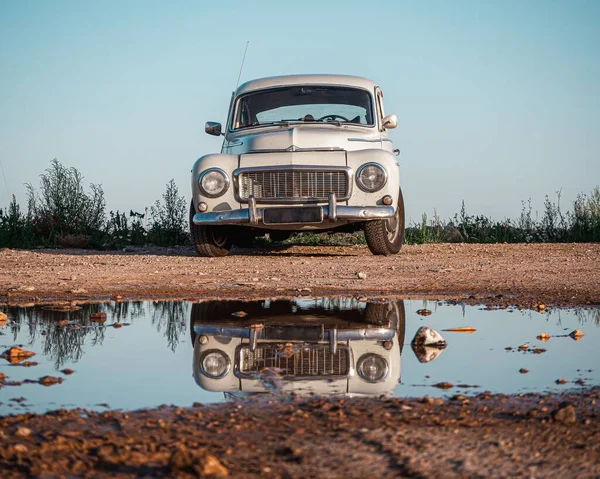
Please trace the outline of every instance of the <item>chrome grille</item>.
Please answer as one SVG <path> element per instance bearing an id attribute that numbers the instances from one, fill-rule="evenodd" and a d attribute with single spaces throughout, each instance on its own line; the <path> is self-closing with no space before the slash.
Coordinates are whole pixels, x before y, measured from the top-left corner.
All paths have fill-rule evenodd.
<path id="1" fill-rule="evenodd" d="M 331 354 L 329 345 L 295 345 L 291 351 L 286 350 L 271 344 L 263 345 L 259 344 L 253 353 L 249 347 L 242 347 L 240 351 L 240 374 L 247 375 L 258 372 L 265 368 L 279 368 L 283 376 L 306 377 L 333 376 L 348 376 L 350 369 L 350 356 L 348 347 L 339 346 L 335 354 Z"/>
<path id="2" fill-rule="evenodd" d="M 238 195 L 240 200 L 247 201 L 251 195 L 258 201 L 266 202 L 280 200 L 288 201 L 293 200 L 304 201 L 309 200 L 326 201 L 331 193 L 335 193 L 337 200 L 344 200 L 349 198 L 350 176 L 348 169 L 307 170 L 303 169 L 287 168 L 289 169 L 265 170 L 247 169 L 238 171 L 237 178 Z"/>

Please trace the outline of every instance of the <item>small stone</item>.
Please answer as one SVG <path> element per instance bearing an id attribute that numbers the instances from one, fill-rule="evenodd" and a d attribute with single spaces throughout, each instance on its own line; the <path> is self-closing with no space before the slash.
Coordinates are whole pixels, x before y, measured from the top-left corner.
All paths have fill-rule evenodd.
<path id="1" fill-rule="evenodd" d="M 112 326 L 115 328 L 120 328 L 124 325 L 122 323 L 118 322 L 114 323 Z"/>
<path id="2" fill-rule="evenodd" d="M 239 317 L 237 318 L 242 318 L 248 315 L 248 313 L 244 311 L 238 311 L 233 313 L 232 312 L 232 316 Z"/>
<path id="3" fill-rule="evenodd" d="M 23 444 L 17 444 L 13 446 L 14 451 L 18 453 L 24 453 L 28 451 L 28 448 Z"/>
<path id="4" fill-rule="evenodd" d="M 52 385 L 59 384 L 63 382 L 63 379 L 58 377 L 50 376 L 44 376 L 38 380 L 39 383 L 47 387 Z"/>
<path id="5" fill-rule="evenodd" d="M 361 271 L 360 271 L 356 273 L 357 278 L 360 279 L 366 279 L 367 277 L 366 273 Z"/>
<path id="6" fill-rule="evenodd" d="M 550 336 L 548 333 L 544 332 L 542 333 L 540 333 L 537 337 L 537 339 L 543 342 L 547 342 L 550 338 Z"/>
<path id="7" fill-rule="evenodd" d="M 74 373 L 75 371 L 71 369 L 67 368 L 65 370 L 64 368 L 61 372 L 66 375 L 70 375 Z"/>
<path id="8" fill-rule="evenodd" d="M 38 365 L 40 363 L 38 363 L 34 361 L 25 361 L 20 364 L 23 367 L 33 367 Z"/>
<path id="9" fill-rule="evenodd" d="M 519 373 L 524 374 L 526 374 L 530 371 L 524 368 L 520 368 L 522 369 L 519 369 Z"/>
<path id="10" fill-rule="evenodd" d="M 567 379 L 563 378 L 560 378 L 555 381 L 556 384 L 565 384 L 567 383 Z"/>
<path id="11" fill-rule="evenodd" d="M 416 313 L 422 316 L 428 316 L 432 314 L 432 311 L 428 309 L 420 309 L 416 311 Z"/>
<path id="12" fill-rule="evenodd" d="M 552 417 L 556 422 L 560 422 L 564 424 L 570 425 L 575 424 L 577 420 L 576 413 L 574 406 L 565 402 L 564 402 L 559 405 L 559 407 L 552 412 Z"/>
<path id="13" fill-rule="evenodd" d="M 523 344 L 519 346 L 518 345 L 518 350 L 522 350 L 520 351 L 527 350 L 529 347 L 529 343 L 525 343 Z"/>
<path id="14" fill-rule="evenodd" d="M 208 453 L 204 450 L 192 450 L 183 446 L 174 451 L 169 459 L 168 464 L 169 469 L 172 475 L 179 475 L 181 471 L 193 473 L 198 477 L 207 477 L 220 478 L 229 477 L 229 472 L 220 462 L 216 457 Z"/>
<path id="15" fill-rule="evenodd" d="M 445 348 L 447 344 L 444 338 L 436 331 L 430 328 L 426 327 L 420 327 L 416 333 L 412 341 L 412 344 L 418 346 L 434 346 L 440 348 Z"/>
<path id="16" fill-rule="evenodd" d="M 8 318 L 6 313 L 0 311 L 0 325 L 2 325 L 7 322 L 7 318 Z"/>
<path id="17" fill-rule="evenodd" d="M 72 294 L 84 294 L 88 292 L 86 289 L 81 288 L 71 289 L 70 292 Z"/>
<path id="18" fill-rule="evenodd" d="M 4 381 L 6 377 L 4 373 L 0 372 L 0 382 L 3 382 Z"/>
<path id="19" fill-rule="evenodd" d="M 26 427 L 18 427 L 16 431 L 15 430 L 15 435 L 18 436 L 23 437 L 27 437 L 31 435 L 31 429 L 30 429 Z"/>
<path id="20" fill-rule="evenodd" d="M 32 352 L 24 350 L 18 347 L 11 347 L 2 354 L 2 357 L 9 360 L 16 359 L 23 359 L 28 358 L 36 354 Z"/>
<path id="21" fill-rule="evenodd" d="M 585 334 L 580 330 L 578 329 L 576 329 L 570 333 L 569 336 L 573 339 L 577 341 L 581 339 Z"/>
<path id="22" fill-rule="evenodd" d="M 451 383 L 447 382 L 440 382 L 433 385 L 432 386 L 437 388 L 444 389 L 449 389 L 454 387 L 455 386 Z"/>
<path id="23" fill-rule="evenodd" d="M 99 312 L 95 313 L 90 314 L 90 321 L 92 322 L 101 323 L 105 322 L 107 318 L 107 314 L 103 312 Z"/>
<path id="24" fill-rule="evenodd" d="M 439 398 L 434 398 L 429 396 L 425 396 L 422 400 L 423 403 L 428 404 L 435 406 L 440 406 L 444 404 L 445 403 L 443 399 Z"/>

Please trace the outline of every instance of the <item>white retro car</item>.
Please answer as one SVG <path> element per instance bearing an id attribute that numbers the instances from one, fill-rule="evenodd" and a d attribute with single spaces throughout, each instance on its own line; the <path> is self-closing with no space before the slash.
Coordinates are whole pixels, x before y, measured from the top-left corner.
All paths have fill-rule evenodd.
<path id="1" fill-rule="evenodd" d="M 245 246 L 257 236 L 268 233 L 272 239 L 282 240 L 299 231 L 347 231 L 364 230 L 367 244 L 374 255 L 398 254 L 404 239 L 404 206 L 400 183 L 399 165 L 387 131 L 397 126 L 396 115 L 384 115 L 382 89 L 371 81 L 360 77 L 336 75 L 292 75 L 254 80 L 241 85 L 233 94 L 225 128 L 220 123 L 208 122 L 204 130 L 210 135 L 224 136 L 221 153 L 205 155 L 196 161 L 192 169 L 192 199 L 190 211 L 191 239 L 201 256 L 225 256 L 234 244 Z"/>
<path id="2" fill-rule="evenodd" d="M 253 302 L 232 301 L 228 302 L 211 301 L 193 304 L 190 323 L 193 348 L 193 372 L 196 383 L 207 391 L 220 391 L 230 394 L 262 394 L 266 393 L 306 395 L 316 394 L 367 395 L 392 395 L 400 380 L 401 355 L 405 336 L 405 313 L 403 300 L 383 303 L 360 303 L 352 299 L 308 299 Z"/>

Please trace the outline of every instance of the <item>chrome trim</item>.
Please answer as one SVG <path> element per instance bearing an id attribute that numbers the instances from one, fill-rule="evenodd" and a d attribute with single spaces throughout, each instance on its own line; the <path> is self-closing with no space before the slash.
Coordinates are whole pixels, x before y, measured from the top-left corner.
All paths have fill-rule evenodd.
<path id="1" fill-rule="evenodd" d="M 389 364 L 385 357 L 378 354 L 372 353 L 367 353 L 358 358 L 356 365 L 356 370 L 359 377 L 366 382 L 372 384 L 382 382 L 386 379 L 389 374 Z M 360 365 L 364 361 L 370 356 L 374 356 L 382 359 L 385 365 L 385 371 L 384 375 L 380 378 L 374 381 L 369 380 L 364 377 L 361 373 Z"/>
<path id="2" fill-rule="evenodd" d="M 231 181 L 229 177 L 225 171 L 219 168 L 211 167 L 201 172 L 198 178 L 198 184 L 201 194 L 206 197 L 211 198 L 217 198 L 224 195 L 229 189 Z M 226 185 L 224 189 L 220 193 L 216 195 L 207 193 L 204 189 L 202 185 L 202 180 L 205 175 L 212 171 L 217 171 L 224 175 Z"/>
<path id="3" fill-rule="evenodd" d="M 329 221 L 333 222 L 337 221 L 337 201 L 335 193 L 331 192 L 329 196 L 328 209 L 328 217 Z"/>
<path id="4" fill-rule="evenodd" d="M 202 374 L 211 379 L 220 379 L 227 375 L 231 369 L 231 360 L 229 356 L 220 349 L 211 349 L 202 353 L 202 354 L 199 360 L 199 368 Z M 227 361 L 227 366 L 226 370 L 222 374 L 218 376 L 214 376 L 205 371 L 203 364 L 204 360 L 208 354 L 217 352 L 223 355 Z"/>
<path id="5" fill-rule="evenodd" d="M 330 151 L 345 151 L 344 148 L 338 147 L 325 147 L 305 148 L 301 148 L 293 145 L 285 149 L 260 149 L 252 150 L 242 153 L 245 155 L 249 154 L 262 153 L 276 153 L 299 152 L 311 152 L 315 151 L 319 152 Z"/>
<path id="6" fill-rule="evenodd" d="M 380 327 L 380 328 L 372 327 L 374 328 L 348 329 L 338 329 L 336 334 L 338 342 L 342 342 L 356 340 L 374 340 L 378 341 L 393 340 L 396 335 L 396 331 L 392 329 Z M 250 339 L 250 327 L 234 326 L 221 326 L 214 324 L 213 325 L 205 324 L 193 324 L 194 333 L 198 335 L 217 336 L 231 338 Z M 264 339 L 266 332 L 267 334 L 268 326 L 261 330 L 257 330 L 257 339 Z M 329 342 L 330 338 L 331 330 L 324 330 L 322 334 L 322 341 Z M 303 331 L 303 326 L 293 328 L 299 337 L 302 337 Z M 269 340 L 275 340 L 278 338 L 269 330 Z M 288 341 L 287 337 L 281 337 Z"/>
<path id="7" fill-rule="evenodd" d="M 353 137 L 354 138 L 348 138 L 347 141 L 369 142 L 375 143 L 378 142 L 385 142 L 385 141 L 393 143 L 393 140 L 392 140 L 388 138 L 383 138 L 369 139 Z"/>
<path id="8" fill-rule="evenodd" d="M 346 375 L 334 375 L 312 376 L 303 376 L 283 375 L 287 381 L 325 380 L 340 379 L 350 378 L 354 376 L 356 371 L 354 367 L 354 351 L 347 345 L 339 345 L 337 349 L 348 351 L 348 371 Z M 241 354 L 242 349 L 249 348 L 249 344 L 242 344 L 236 347 L 234 359 L 234 375 L 240 379 L 252 379 L 254 375 L 240 372 L 242 359 Z M 318 343 L 303 343 L 310 348 L 321 348 L 325 345 Z M 270 345 L 273 343 L 261 343 L 264 344 Z M 298 341 L 292 344 L 299 344 Z"/>
<path id="9" fill-rule="evenodd" d="M 355 179 L 358 187 L 363 191 L 369 193 L 373 193 L 379 191 L 387 184 L 388 178 L 388 174 L 385 168 L 380 164 L 376 162 L 367 162 L 359 167 L 356 173 Z M 368 189 L 359 181 L 360 175 L 363 169 L 368 166 L 375 166 L 379 168 L 383 171 L 384 175 L 384 181 L 382 185 L 378 188 L 373 190 Z"/>
<path id="10" fill-rule="evenodd" d="M 337 198 L 337 201 L 346 201 L 351 198 L 353 191 L 353 171 L 352 167 L 342 166 L 303 165 L 282 165 L 284 166 L 246 167 L 238 168 L 233 171 L 234 194 L 236 201 L 243 204 L 249 202 L 249 199 L 241 198 L 239 191 L 239 176 L 244 173 L 261 172 L 279 172 L 283 171 L 288 172 L 301 171 L 314 172 L 312 171 L 335 172 L 345 172 L 347 179 L 348 190 L 345 196 Z M 296 198 L 268 198 L 256 200 L 262 204 L 296 204 L 317 203 L 327 201 L 326 199 Z"/>
<path id="11" fill-rule="evenodd" d="M 395 214 L 395 210 L 393 206 L 369 206 L 365 207 L 355 206 L 336 206 L 337 220 L 354 221 L 360 221 L 392 218 Z M 194 224 L 199 225 L 226 224 L 250 224 L 251 222 L 250 210 L 246 208 L 242 209 L 218 212 L 198 213 L 194 215 L 192 220 Z M 264 208 L 256 208 L 256 223 L 251 224 L 258 224 L 262 222 Z M 322 206 L 323 214 L 323 219 L 330 219 L 330 212 L 328 206 Z M 304 223 L 296 223 L 300 226 Z"/>
<path id="12" fill-rule="evenodd" d="M 283 90 L 298 87 L 334 87 L 349 89 L 360 90 L 365 92 L 369 95 L 371 111 L 374 123 L 367 125 L 352 123 L 348 125 L 366 128 L 374 128 L 378 126 L 377 115 L 377 109 L 375 105 L 376 98 L 374 98 L 373 92 L 368 88 L 353 85 L 329 83 L 310 84 L 305 84 L 274 85 L 272 86 L 249 91 L 236 96 L 231 102 L 228 116 L 227 133 L 234 133 L 255 128 L 279 126 L 282 125 L 259 125 L 235 128 L 232 127 L 239 113 L 238 109 L 239 101 L 246 96 L 278 89 Z M 327 123 L 314 122 L 314 124 L 318 124 L 322 125 Z M 313 124 L 304 122 L 301 124 Z"/>

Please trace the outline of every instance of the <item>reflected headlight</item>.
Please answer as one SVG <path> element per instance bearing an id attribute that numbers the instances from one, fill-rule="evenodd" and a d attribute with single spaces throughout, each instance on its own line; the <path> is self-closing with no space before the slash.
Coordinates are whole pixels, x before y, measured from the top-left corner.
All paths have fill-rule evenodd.
<path id="1" fill-rule="evenodd" d="M 366 163 L 359 168 L 356 175 L 356 182 L 360 189 L 366 192 L 375 192 L 383 188 L 387 181 L 387 174 L 384 168 L 379 163 Z"/>
<path id="2" fill-rule="evenodd" d="M 211 168 L 201 173 L 198 180 L 201 193 L 205 196 L 212 198 L 218 197 L 224 194 L 228 190 L 230 183 L 229 177 L 227 175 L 224 171 L 218 168 Z"/>
<path id="3" fill-rule="evenodd" d="M 373 353 L 369 354 L 366 354 L 360 357 L 357 364 L 357 371 L 359 376 L 364 380 L 371 383 L 375 383 L 381 381 L 387 376 L 388 370 L 388 363 L 382 356 Z"/>
<path id="4" fill-rule="evenodd" d="M 214 379 L 218 379 L 226 375 L 229 371 L 231 363 L 229 358 L 226 354 L 219 350 L 211 350 L 204 353 L 200 362 L 201 372 L 208 377 Z"/>

